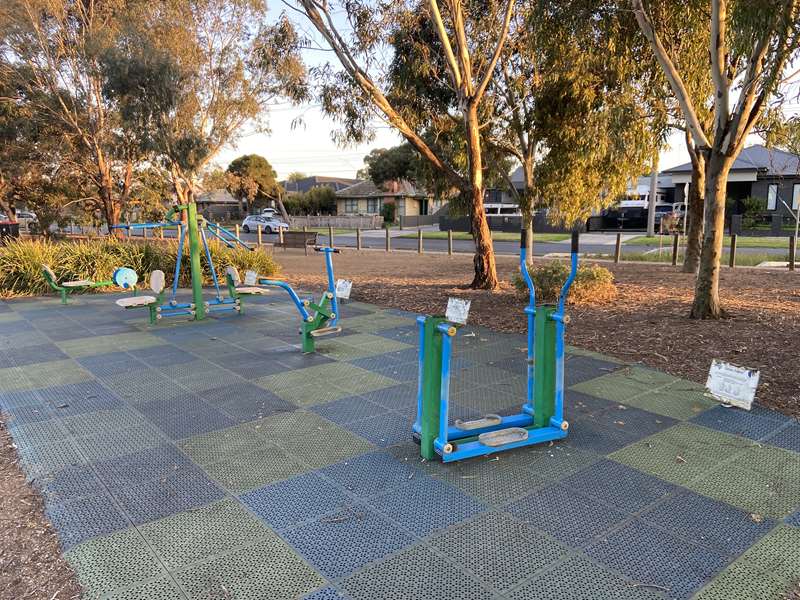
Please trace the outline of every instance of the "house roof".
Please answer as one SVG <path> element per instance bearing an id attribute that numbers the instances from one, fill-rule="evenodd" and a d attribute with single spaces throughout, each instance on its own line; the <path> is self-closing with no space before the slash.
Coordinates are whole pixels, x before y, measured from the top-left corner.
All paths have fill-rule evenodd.
<path id="1" fill-rule="evenodd" d="M 231 195 L 227 190 L 221 189 L 217 189 L 215 190 L 211 190 L 198 195 L 196 201 L 199 203 L 222 204 L 238 204 L 238 200 Z"/>
<path id="2" fill-rule="evenodd" d="M 759 171 L 770 175 L 779 176 L 796 175 L 800 170 L 800 156 L 776 149 L 771 149 L 761 145 L 755 145 L 743 149 L 741 153 L 734 162 L 731 171 Z M 664 174 L 691 173 L 692 167 L 690 162 L 663 171 Z"/>
<path id="3" fill-rule="evenodd" d="M 343 189 L 358 182 L 358 179 L 322 176 L 311 176 L 295 181 L 283 181 L 279 182 L 286 192 L 293 193 L 303 193 L 307 192 L 314 187 L 323 186 L 328 187 L 336 191 Z"/>
<path id="4" fill-rule="evenodd" d="M 380 187 L 376 186 L 370 179 L 366 181 L 362 181 L 336 192 L 337 198 L 401 197 L 415 197 L 426 198 L 430 194 L 425 190 L 417 187 L 412 183 L 406 180 L 400 180 L 392 182 Z"/>

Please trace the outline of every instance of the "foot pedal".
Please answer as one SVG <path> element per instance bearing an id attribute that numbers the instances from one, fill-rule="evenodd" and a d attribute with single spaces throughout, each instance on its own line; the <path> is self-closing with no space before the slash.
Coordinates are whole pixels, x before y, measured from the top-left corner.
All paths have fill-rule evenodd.
<path id="1" fill-rule="evenodd" d="M 482 444 L 491 447 L 497 447 L 512 443 L 524 441 L 528 438 L 528 429 L 517 427 L 510 427 L 512 428 L 503 429 L 485 433 L 478 435 L 478 441 Z"/>
<path id="2" fill-rule="evenodd" d="M 310 332 L 310 335 L 315 338 L 318 337 L 323 337 L 329 335 L 340 333 L 343 329 L 340 327 L 328 327 L 326 328 L 321 328 Z"/>
<path id="3" fill-rule="evenodd" d="M 500 415 L 492 414 L 488 414 L 482 418 L 468 421 L 456 420 L 455 423 L 455 427 L 462 430 L 471 430 L 498 425 L 502 422 L 502 418 Z"/>

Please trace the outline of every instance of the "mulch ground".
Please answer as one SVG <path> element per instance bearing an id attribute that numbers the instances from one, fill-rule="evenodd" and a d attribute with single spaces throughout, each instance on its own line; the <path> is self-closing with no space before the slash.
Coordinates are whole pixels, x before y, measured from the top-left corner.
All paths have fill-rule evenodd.
<path id="1" fill-rule="evenodd" d="M 16 451 L 11 439 L 2 422 L 0 422 L 0 600 L 69 600 L 80 598 L 80 588 L 69 565 L 61 556 L 57 537 L 53 528 L 45 518 L 42 498 L 26 480 L 18 465 Z"/>
<path id="2" fill-rule="evenodd" d="M 570 306 L 568 312 L 573 319 L 567 327 L 567 343 L 632 362 L 639 362 L 680 377 L 704 384 L 713 358 L 762 371 L 756 399 L 760 404 L 800 418 L 800 370 L 795 368 L 800 328 L 800 273 L 748 269 L 722 270 L 721 293 L 729 317 L 715 322 L 688 319 L 693 293 L 694 277 L 668 265 L 602 263 L 613 271 L 619 292 L 616 300 L 596 305 Z M 499 275 L 503 282 L 500 290 L 492 293 L 463 288 L 472 279 L 472 265 L 470 256 L 429 254 L 344 251 L 334 257 L 336 276 L 353 280 L 353 299 L 428 314 L 443 313 L 449 296 L 471 299 L 470 322 L 501 331 L 520 332 L 527 328 L 522 309 L 526 300 L 517 295 L 510 282 L 519 269 L 516 258 L 497 256 Z M 275 252 L 287 280 L 316 289 L 324 284 L 324 268 L 320 255 L 306 257 L 295 252 Z"/>

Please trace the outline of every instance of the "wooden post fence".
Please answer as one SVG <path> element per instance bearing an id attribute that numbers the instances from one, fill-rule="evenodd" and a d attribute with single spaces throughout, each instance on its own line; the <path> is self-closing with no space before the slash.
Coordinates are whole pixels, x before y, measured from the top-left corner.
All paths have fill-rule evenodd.
<path id="1" fill-rule="evenodd" d="M 356 248 L 358 252 L 362 249 L 361 228 L 357 228 L 356 231 Z"/>
<path id="2" fill-rule="evenodd" d="M 672 266 L 677 266 L 678 252 L 680 234 L 673 234 L 672 256 L 672 260 L 671 262 Z"/>
<path id="3" fill-rule="evenodd" d="M 423 233 L 421 229 L 418 229 L 418 254 L 422 254 L 423 252 Z"/>
<path id="4" fill-rule="evenodd" d="M 333 248 L 334 246 L 334 236 L 333 227 L 329 225 L 328 230 L 329 243 L 329 247 Z"/>
<path id="5" fill-rule="evenodd" d="M 794 235 L 789 236 L 789 270 L 794 271 L 795 269 L 796 239 Z"/>
<path id="6" fill-rule="evenodd" d="M 452 230 L 448 228 L 447 234 L 448 232 L 448 255 L 452 256 L 453 252 L 453 237 Z"/>
<path id="7" fill-rule="evenodd" d="M 622 243 L 621 233 L 617 233 L 616 236 L 615 248 L 614 259 L 614 263 L 620 263 Z"/>
<path id="8" fill-rule="evenodd" d="M 736 264 L 737 235 L 736 233 L 731 234 L 731 239 L 729 253 L 729 268 L 735 268 Z"/>
<path id="9" fill-rule="evenodd" d="M 257 227 L 257 245 L 260 249 L 261 248 L 262 244 L 262 229 L 259 225 L 259 227 Z"/>
<path id="10" fill-rule="evenodd" d="M 390 237 L 390 229 L 387 227 L 385 230 L 386 235 L 385 238 L 385 250 L 386 252 L 390 252 L 391 248 Z"/>

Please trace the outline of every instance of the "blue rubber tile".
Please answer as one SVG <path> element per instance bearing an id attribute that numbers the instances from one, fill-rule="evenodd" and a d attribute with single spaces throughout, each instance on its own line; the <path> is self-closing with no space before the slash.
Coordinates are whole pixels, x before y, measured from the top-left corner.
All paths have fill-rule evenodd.
<path id="1" fill-rule="evenodd" d="M 735 408 L 728 408 L 721 406 L 716 406 L 692 418 L 691 422 L 713 429 L 745 437 L 754 440 L 764 439 L 784 426 L 782 422 Z"/>
<path id="2" fill-rule="evenodd" d="M 161 480 L 177 472 L 192 470 L 195 466 L 193 462 L 171 444 L 162 444 L 153 447 L 144 449 L 116 458 L 99 461 L 92 463 L 94 470 L 106 485 L 112 489 L 126 487 L 140 484 L 153 480 Z"/>
<path id="3" fill-rule="evenodd" d="M 579 494 L 571 489 L 556 484 L 541 489 L 507 505 L 505 510 L 535 527 L 547 532 L 560 541 L 572 547 L 581 547 L 594 538 L 606 532 L 628 518 L 627 514 L 611 508 L 601 502 Z"/>
<path id="4" fill-rule="evenodd" d="M 45 403 L 41 395 L 38 390 L 20 390 L 22 391 L 4 392 L 0 392 L 0 410 L 4 410 L 9 411 L 17 408 L 33 406 L 34 407 L 43 407 Z"/>
<path id="5" fill-rule="evenodd" d="M 34 480 L 36 486 L 41 492 L 48 502 L 61 503 L 84 496 L 103 492 L 103 484 L 89 465 L 70 465 L 52 473 L 38 478 Z"/>
<path id="6" fill-rule="evenodd" d="M 602 460 L 560 481 L 562 484 L 580 493 L 605 502 L 621 511 L 632 513 L 639 511 L 677 490 L 676 486 L 627 466 L 610 460 Z"/>
<path id="7" fill-rule="evenodd" d="M 112 533 L 130 527 L 130 522 L 117 507 L 112 498 L 103 492 L 62 503 L 47 505 L 46 514 L 57 531 L 64 551 L 68 550 L 75 545 L 95 537 Z"/>
<path id="8" fill-rule="evenodd" d="M 388 490 L 395 489 L 409 482 L 415 475 L 416 471 L 412 465 L 406 462 L 402 462 L 391 455 L 381 451 L 364 454 L 329 466 L 321 470 L 322 474 L 331 479 L 351 493 L 362 498 L 369 497 Z"/>
<path id="9" fill-rule="evenodd" d="M 800 509 L 793 514 L 787 517 L 785 520 L 786 523 L 793 526 L 800 527 Z"/>
<path id="10" fill-rule="evenodd" d="M 332 586 L 328 586 L 317 590 L 303 597 L 303 600 L 349 600 L 349 597 Z"/>
<path id="11" fill-rule="evenodd" d="M 113 491 L 114 496 L 134 524 L 140 524 L 156 520 L 180 512 L 191 510 L 223 498 L 226 494 L 198 467 L 187 470 L 183 470 L 167 477 L 132 486 L 120 488 Z"/>
<path id="12" fill-rule="evenodd" d="M 239 422 L 220 410 L 206 405 L 198 405 L 190 412 L 169 416 L 163 419 L 150 421 L 172 440 L 177 440 L 234 426 Z"/>
<path id="13" fill-rule="evenodd" d="M 33 328 L 30 322 L 24 319 L 15 321 L 1 322 L 0 325 L 0 336 L 28 332 Z"/>
<path id="14" fill-rule="evenodd" d="M 619 364 L 606 361 L 592 357 L 582 356 L 570 356 L 565 362 L 564 368 L 565 376 L 565 386 L 568 387 L 602 376 L 617 370 L 624 366 Z"/>
<path id="15" fill-rule="evenodd" d="M 114 323 L 112 324 L 107 324 L 95 325 L 89 324 L 88 326 L 94 335 L 116 335 L 124 333 L 131 333 L 139 331 L 139 329 L 133 325 L 125 323 Z"/>
<path id="16" fill-rule="evenodd" d="M 78 359 L 80 365 L 97 377 L 103 378 L 130 372 L 147 369 L 147 365 L 139 361 L 126 352 L 114 352 L 110 353 L 91 356 Z"/>
<path id="17" fill-rule="evenodd" d="M 342 425 L 389 412 L 389 409 L 369 401 L 361 396 L 350 396 L 326 403 L 313 406 L 311 410 L 333 422 Z"/>
<path id="18" fill-rule="evenodd" d="M 688 490 L 684 490 L 641 514 L 642 520 L 670 531 L 683 538 L 704 546 L 717 552 L 735 557 L 742 553 L 773 528 L 777 522 L 766 517 L 756 523 L 749 513 L 737 509 L 725 503 L 697 494 Z"/>
<path id="19" fill-rule="evenodd" d="M 562 443 L 566 446 L 589 451 L 604 455 L 614 452 L 638 440 L 640 436 L 631 435 L 627 431 L 620 428 L 613 428 L 586 418 L 572 420 L 568 436 Z"/>
<path id="20" fill-rule="evenodd" d="M 334 362 L 332 359 L 316 353 L 310 354 L 302 354 L 298 348 L 293 352 L 276 354 L 275 358 L 281 365 L 290 370 L 299 369 Z M 299 343 L 300 341 L 299 336 L 295 335 L 293 341 Z"/>
<path id="21" fill-rule="evenodd" d="M 135 409 L 156 424 L 164 419 L 193 411 L 202 406 L 208 406 L 200 396 L 196 393 L 185 391 L 181 391 L 180 393 L 168 398 L 158 399 L 135 404 Z"/>
<path id="22" fill-rule="evenodd" d="M 393 412 L 390 412 L 343 425 L 346 428 L 376 445 L 384 448 L 407 441 L 411 438 L 413 419 Z"/>
<path id="23" fill-rule="evenodd" d="M 15 366 L 22 366 L 39 363 L 66 359 L 69 357 L 64 353 L 54 344 L 37 344 L 37 345 L 15 348 L 10 351 L 12 361 Z"/>
<path id="24" fill-rule="evenodd" d="M 238 422 L 246 422 L 269 416 L 281 412 L 286 412 L 296 409 L 295 405 L 264 389 L 249 383 L 243 382 L 199 392 L 200 396 L 210 405 L 220 410 Z"/>
<path id="25" fill-rule="evenodd" d="M 586 422 L 595 423 L 619 431 L 637 440 L 663 430 L 675 424 L 677 420 L 640 409 L 620 404 L 578 392 L 567 390 L 565 394 L 565 417 L 572 423 L 582 423 Z"/>
<path id="26" fill-rule="evenodd" d="M 799 453 L 800 453 L 800 424 L 795 423 L 787 427 L 775 434 L 765 440 L 767 444 L 779 447 Z"/>
<path id="27" fill-rule="evenodd" d="M 172 345 L 167 344 L 154 346 L 128 351 L 129 354 L 142 361 L 152 367 L 158 367 L 189 363 L 197 358 L 191 353 Z"/>
<path id="28" fill-rule="evenodd" d="M 239 499 L 276 531 L 285 531 L 303 522 L 317 519 L 323 515 L 339 510 L 352 501 L 343 491 L 315 473 L 308 473 L 265 486 L 242 495 Z"/>
<path id="29" fill-rule="evenodd" d="M 409 363 L 405 364 L 391 365 L 378 369 L 373 369 L 373 372 L 386 377 L 402 382 L 416 382 L 418 379 L 418 372 L 419 372 L 417 363 Z"/>
<path id="30" fill-rule="evenodd" d="M 396 410 L 402 410 L 408 408 L 412 408 L 416 409 L 417 399 L 417 386 L 414 384 L 405 383 L 362 394 L 360 395 L 364 398 L 386 408 Z"/>
<path id="31" fill-rule="evenodd" d="M 283 538 L 291 544 L 316 570 L 329 579 L 335 579 L 349 575 L 368 563 L 379 559 L 415 543 L 415 538 L 381 515 L 363 506 L 354 505 L 310 523 L 299 526 L 282 534 Z"/>
<path id="32" fill-rule="evenodd" d="M 226 369 L 247 380 L 253 380 L 258 378 L 283 372 L 288 369 L 277 362 L 267 362 L 263 359 L 257 359 L 253 361 L 225 367 Z"/>
<path id="33" fill-rule="evenodd" d="M 40 390 L 42 397 L 54 410 L 61 417 L 80 415 L 101 410 L 110 410 L 122 408 L 126 405 L 116 394 L 97 381 L 89 381 L 79 383 L 62 385 L 46 388 Z"/>
<path id="34" fill-rule="evenodd" d="M 411 325 L 407 326 L 400 326 L 382 330 L 375 331 L 374 334 L 382 337 L 410 344 L 417 344 L 419 334 L 416 325 Z"/>
<path id="35" fill-rule="evenodd" d="M 386 492 L 370 500 L 370 505 L 416 535 L 423 537 L 435 531 L 449 527 L 487 510 L 485 505 L 457 489 L 441 481 L 418 473 L 403 486 Z"/>
<path id="36" fill-rule="evenodd" d="M 5 408 L 2 410 L 10 415 L 8 422 L 10 427 L 18 426 L 47 421 L 56 417 L 57 413 L 46 403 L 41 401 L 35 404 L 31 403 L 23 406 L 18 406 L 11 408 Z"/>
<path id="37" fill-rule="evenodd" d="M 388 354 L 378 354 L 380 355 L 370 356 L 364 358 L 360 358 L 348 361 L 351 364 L 361 368 L 373 371 L 379 370 L 391 366 L 399 367 L 399 366 L 407 363 L 409 361 L 402 361 Z"/>
<path id="38" fill-rule="evenodd" d="M 720 554 L 699 546 L 635 519 L 589 547 L 586 551 L 592 558 L 637 581 L 666 588 L 670 598 L 686 599 L 726 566 L 728 560 Z"/>
<path id="39" fill-rule="evenodd" d="M 51 341 L 65 341 L 78 339 L 92 337 L 92 332 L 87 328 L 76 325 L 72 325 L 67 327 L 40 329 Z"/>

